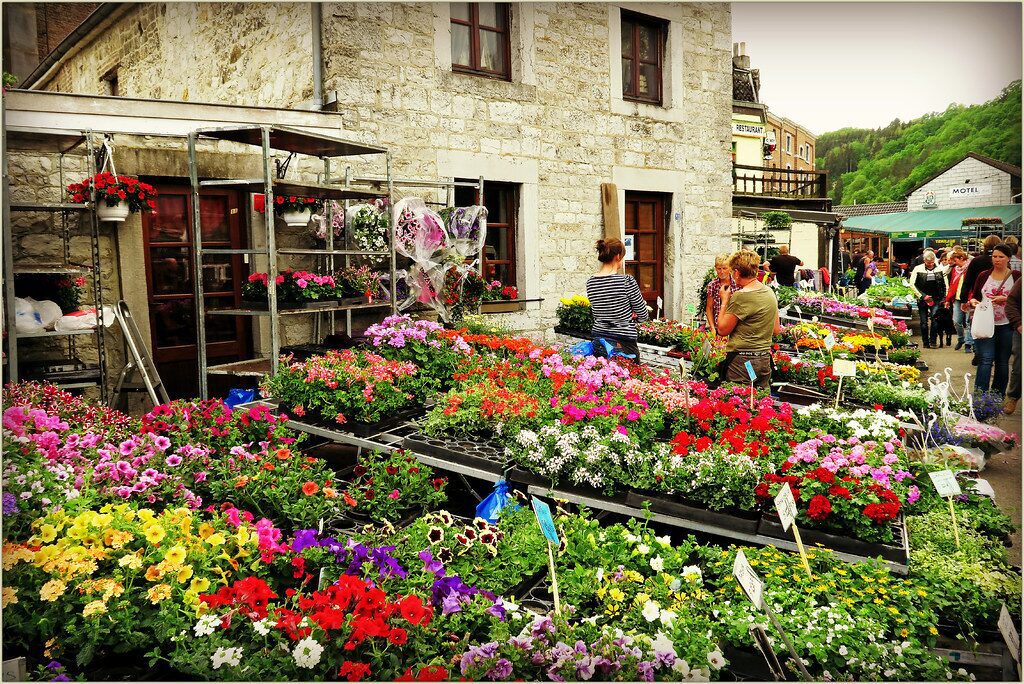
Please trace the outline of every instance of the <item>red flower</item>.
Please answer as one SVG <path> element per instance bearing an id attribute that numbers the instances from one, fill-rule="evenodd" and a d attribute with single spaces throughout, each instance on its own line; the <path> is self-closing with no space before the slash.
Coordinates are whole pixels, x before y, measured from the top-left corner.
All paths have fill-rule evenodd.
<path id="1" fill-rule="evenodd" d="M 389 641 L 397 645 L 404 645 L 408 640 L 407 630 L 399 628 L 393 628 L 388 636 Z"/>
<path id="2" fill-rule="evenodd" d="M 365 493 L 365 498 L 368 500 L 373 500 L 375 496 L 375 493 L 373 489 L 367 489 Z"/>
<path id="3" fill-rule="evenodd" d="M 360 681 L 370 673 L 370 668 L 369 664 L 345 661 L 342 665 L 339 671 L 339 677 L 343 677 L 352 682 Z"/>
<path id="4" fill-rule="evenodd" d="M 311 496 L 315 494 L 319 491 L 319 487 L 316 483 L 311 481 L 308 481 L 302 485 L 302 490 L 303 494 L 307 496 Z"/>
<path id="5" fill-rule="evenodd" d="M 387 474 L 392 475 L 393 475 L 397 474 L 398 470 L 393 466 L 387 465 L 386 470 Z"/>
<path id="6" fill-rule="evenodd" d="M 848 500 L 852 498 L 850 491 L 845 487 L 838 485 L 834 485 L 829 488 L 828 493 L 832 496 L 842 498 Z"/>
<path id="7" fill-rule="evenodd" d="M 832 506 L 827 497 L 820 495 L 815 495 L 811 500 L 809 505 L 808 512 L 809 516 L 814 520 L 819 521 L 825 520 L 830 514 L 832 510 Z"/>
<path id="8" fill-rule="evenodd" d="M 421 623 L 425 626 L 429 624 L 431 614 L 431 610 L 423 605 L 422 601 L 418 596 L 410 595 L 405 598 L 398 604 L 401 615 L 411 624 L 416 625 L 420 625 Z"/>

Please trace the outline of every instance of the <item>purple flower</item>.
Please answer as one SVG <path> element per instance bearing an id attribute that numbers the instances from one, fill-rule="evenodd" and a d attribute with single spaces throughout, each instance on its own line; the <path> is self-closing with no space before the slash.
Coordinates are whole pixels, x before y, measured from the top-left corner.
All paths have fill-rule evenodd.
<path id="1" fill-rule="evenodd" d="M 49 681 L 56 682 L 63 682 L 70 681 L 70 678 L 66 674 L 62 673 L 57 675 Z"/>
<path id="2" fill-rule="evenodd" d="M 18 512 L 19 508 L 17 498 L 12 492 L 4 492 L 2 496 L 2 515 L 11 515 Z"/>
<path id="3" fill-rule="evenodd" d="M 160 436 L 155 437 L 154 442 L 155 447 L 161 451 L 165 451 L 170 447 L 171 443 L 169 439 L 165 436 Z"/>
<path id="4" fill-rule="evenodd" d="M 166 465 L 170 467 L 176 467 L 182 463 L 182 458 L 176 454 L 172 454 L 166 458 Z"/>
<path id="5" fill-rule="evenodd" d="M 306 548 L 320 545 L 317 539 L 317 530 L 313 529 L 304 529 L 296 532 L 292 544 L 292 551 L 298 553 Z"/>
<path id="6" fill-rule="evenodd" d="M 452 591 L 442 599 L 442 615 L 448 615 L 457 612 L 461 612 L 461 607 L 460 596 L 457 592 Z"/>
<path id="7" fill-rule="evenodd" d="M 500 658 L 494 665 L 494 666 L 484 674 L 485 678 L 495 680 L 503 680 L 508 678 L 511 674 L 513 670 L 511 662 L 504 658 Z"/>
<path id="8" fill-rule="evenodd" d="M 59 670 L 63 668 L 63 665 L 59 661 L 51 660 L 46 666 L 47 669 L 54 670 Z"/>
<path id="9" fill-rule="evenodd" d="M 427 548 L 422 551 L 417 556 L 424 562 L 424 570 L 433 574 L 439 578 L 444 576 L 444 568 L 441 562 L 433 558 L 432 554 Z"/>
<path id="10" fill-rule="evenodd" d="M 484 611 L 484 612 L 497 618 L 501 621 L 504 621 L 506 616 L 506 610 L 499 598 L 498 601 Z"/>
<path id="11" fill-rule="evenodd" d="M 637 665 L 638 672 L 643 680 L 649 682 L 654 680 L 654 668 L 652 663 L 648 661 L 642 661 Z"/>

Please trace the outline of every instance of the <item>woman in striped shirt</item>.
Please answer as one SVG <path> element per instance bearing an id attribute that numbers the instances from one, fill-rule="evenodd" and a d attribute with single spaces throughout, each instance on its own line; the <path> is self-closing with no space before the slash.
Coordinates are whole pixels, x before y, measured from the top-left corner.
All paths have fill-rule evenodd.
<path id="1" fill-rule="evenodd" d="M 599 271 L 588 280 L 586 289 L 594 317 L 592 336 L 595 340 L 595 353 L 602 353 L 603 347 L 596 343 L 596 339 L 603 338 L 627 354 L 634 355 L 636 362 L 641 361 L 637 341 L 637 323 L 647 321 L 649 317 L 648 309 L 637 283 L 633 277 L 618 273 L 625 255 L 625 248 L 621 240 L 612 238 L 597 241 L 598 258 L 602 265 Z"/>

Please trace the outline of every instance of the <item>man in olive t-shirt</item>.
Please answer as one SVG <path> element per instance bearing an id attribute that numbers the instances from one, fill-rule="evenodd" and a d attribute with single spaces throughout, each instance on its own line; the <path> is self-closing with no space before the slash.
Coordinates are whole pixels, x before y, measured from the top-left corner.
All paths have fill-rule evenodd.
<path id="1" fill-rule="evenodd" d="M 795 284 L 795 270 L 797 266 L 802 266 L 803 262 L 798 258 L 789 254 L 789 248 L 786 244 L 779 247 L 779 253 L 768 262 L 772 272 L 775 273 L 776 279 L 779 285 L 793 287 Z"/>

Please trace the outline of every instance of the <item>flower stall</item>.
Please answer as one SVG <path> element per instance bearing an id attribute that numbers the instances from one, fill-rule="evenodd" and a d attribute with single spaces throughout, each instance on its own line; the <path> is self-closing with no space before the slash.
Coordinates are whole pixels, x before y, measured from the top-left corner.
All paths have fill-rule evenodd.
<path id="1" fill-rule="evenodd" d="M 3 389 L 3 628 L 6 649 L 45 679 L 112 679 L 156 675 L 164 679 L 247 680 L 595 680 L 650 681 L 769 679 L 773 673 L 759 648 L 770 648 L 787 673 L 796 675 L 794 656 L 815 680 L 963 680 L 994 675 L 979 655 L 974 665 L 952 663 L 948 651 L 999 653 L 991 638 L 1004 605 L 1020 620 L 1021 579 L 1003 544 L 1013 525 L 952 456 L 983 442 L 1016 438 L 996 431 L 983 404 L 968 418 L 933 423 L 923 443 L 893 407 L 919 412 L 916 369 L 860 355 L 865 347 L 883 348 L 882 338 L 828 328 L 838 346 L 799 345 L 820 329 L 796 330 L 776 353 L 782 375 L 829 393 L 833 384 L 829 354 L 848 354 L 858 373 L 848 401 L 801 407 L 742 386 L 724 386 L 635 363 L 582 356 L 509 334 L 459 330 L 397 314 L 367 329 L 365 346 L 297 360 L 285 355 L 256 402 L 230 408 L 218 400 L 171 402 L 137 418 L 87 404 L 49 385 L 17 384 Z M 643 334 L 682 353 L 700 351 L 709 339 L 671 321 L 656 321 Z M 775 622 L 746 599 L 733 572 L 740 549 L 758 577 Z M 778 518 L 774 499 L 785 486 L 791 492 L 806 553 L 802 556 Z M 340 287 L 334 276 L 295 273 L 280 291 Z M 952 469 L 962 492 L 949 503 L 932 485 L 930 473 Z M 552 499 L 553 544 L 532 508 L 531 498 Z M 324 451 L 309 433 L 362 447 L 359 452 Z M 471 493 L 479 480 L 500 481 L 485 506 Z M 564 324 L 585 325 L 584 307 L 569 299 Z"/>

